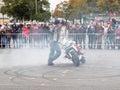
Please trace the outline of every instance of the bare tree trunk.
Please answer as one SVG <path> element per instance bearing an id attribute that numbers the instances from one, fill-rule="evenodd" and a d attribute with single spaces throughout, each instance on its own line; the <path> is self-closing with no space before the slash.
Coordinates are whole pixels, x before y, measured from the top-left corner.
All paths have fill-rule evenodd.
<path id="1" fill-rule="evenodd" d="M 4 14 L 2 14 L 3 18 L 3 24 L 4 22 Z"/>

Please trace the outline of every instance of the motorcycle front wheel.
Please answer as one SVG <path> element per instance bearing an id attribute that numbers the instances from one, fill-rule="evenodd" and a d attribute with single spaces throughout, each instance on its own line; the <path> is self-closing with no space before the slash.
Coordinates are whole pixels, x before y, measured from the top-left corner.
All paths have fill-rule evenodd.
<path id="1" fill-rule="evenodd" d="M 75 66 L 79 66 L 80 65 L 79 56 L 78 58 L 78 53 L 74 51 L 71 52 L 72 56 L 72 61 Z"/>

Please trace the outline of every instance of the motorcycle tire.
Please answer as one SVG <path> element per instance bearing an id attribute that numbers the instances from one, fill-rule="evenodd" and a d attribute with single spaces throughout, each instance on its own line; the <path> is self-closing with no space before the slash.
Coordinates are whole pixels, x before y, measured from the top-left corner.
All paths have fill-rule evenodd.
<path id="1" fill-rule="evenodd" d="M 86 61 L 85 57 L 81 57 L 83 58 L 79 61 L 84 64 Z"/>
<path id="2" fill-rule="evenodd" d="M 72 61 L 75 66 L 79 66 L 80 65 L 79 56 L 78 58 L 78 53 L 74 51 L 71 52 L 72 56 Z"/>

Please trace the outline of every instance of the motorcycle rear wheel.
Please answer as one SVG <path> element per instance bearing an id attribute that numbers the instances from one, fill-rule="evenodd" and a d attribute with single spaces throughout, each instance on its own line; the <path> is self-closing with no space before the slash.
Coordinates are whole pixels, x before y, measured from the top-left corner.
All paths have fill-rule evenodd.
<path id="1" fill-rule="evenodd" d="M 79 61 L 84 64 L 86 61 L 85 57 L 81 57 L 83 58 Z"/>
<path id="2" fill-rule="evenodd" d="M 74 51 L 71 52 L 72 56 L 72 61 L 75 66 L 79 66 L 80 65 L 79 56 L 78 58 L 78 53 Z"/>

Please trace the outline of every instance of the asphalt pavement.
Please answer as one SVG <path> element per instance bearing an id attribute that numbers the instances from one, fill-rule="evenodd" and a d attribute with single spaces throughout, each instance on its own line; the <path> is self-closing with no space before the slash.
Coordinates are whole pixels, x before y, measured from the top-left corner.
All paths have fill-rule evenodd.
<path id="1" fill-rule="evenodd" d="M 49 51 L 49 49 L 38 49 L 33 48 L 33 49 L 28 48 L 25 48 L 21 49 L 0 49 L 0 90 L 120 90 L 120 51 L 118 50 L 82 50 L 86 58 L 86 62 L 85 64 L 81 64 L 79 67 L 75 67 L 70 60 L 64 58 L 64 52 L 62 52 L 62 54 L 54 63 L 56 64 L 53 66 L 49 66 L 48 67 L 47 62 Z"/>

